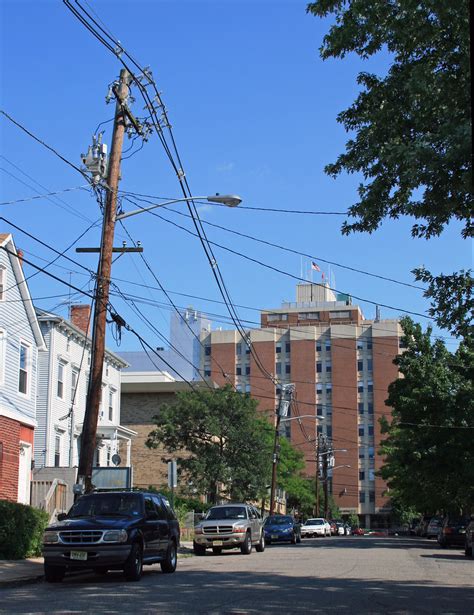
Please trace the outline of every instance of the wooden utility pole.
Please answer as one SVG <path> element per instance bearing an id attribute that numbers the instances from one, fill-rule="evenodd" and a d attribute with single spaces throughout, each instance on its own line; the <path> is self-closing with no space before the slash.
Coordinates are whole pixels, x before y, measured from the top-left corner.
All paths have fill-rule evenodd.
<path id="1" fill-rule="evenodd" d="M 320 454 L 320 435 L 316 433 L 316 461 L 315 484 L 315 514 L 318 518 L 320 513 L 319 480 L 319 476 Z"/>
<path id="2" fill-rule="evenodd" d="M 271 482 L 270 503 L 270 515 L 274 515 L 275 505 L 275 496 L 277 480 L 277 471 L 279 448 L 279 430 L 281 418 L 279 411 L 277 414 L 275 427 L 274 438 L 273 456 L 272 465 L 272 478 Z M 280 397 L 280 404 L 281 402 L 281 395 Z"/>
<path id="3" fill-rule="evenodd" d="M 92 469 L 96 443 L 97 426 L 102 390 L 102 375 L 105 351 L 106 321 L 109 295 L 118 188 L 120 177 L 120 167 L 127 115 L 125 108 L 129 93 L 130 75 L 126 69 L 122 69 L 116 91 L 117 100 L 115 114 L 114 126 L 109 163 L 107 178 L 107 196 L 104 210 L 96 295 L 94 309 L 92 337 L 91 368 L 81 440 L 78 474 L 78 483 L 82 484 L 86 493 L 92 490 Z"/>

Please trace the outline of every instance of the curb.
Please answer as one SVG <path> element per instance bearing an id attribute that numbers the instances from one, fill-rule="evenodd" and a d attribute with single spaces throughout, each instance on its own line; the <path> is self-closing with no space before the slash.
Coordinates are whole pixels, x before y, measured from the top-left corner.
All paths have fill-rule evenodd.
<path id="1" fill-rule="evenodd" d="M 44 579 L 44 575 L 42 573 L 41 575 L 26 577 L 22 577 L 15 579 L 3 581 L 0 581 L 0 589 L 7 588 L 12 588 L 24 585 L 38 583 Z"/>

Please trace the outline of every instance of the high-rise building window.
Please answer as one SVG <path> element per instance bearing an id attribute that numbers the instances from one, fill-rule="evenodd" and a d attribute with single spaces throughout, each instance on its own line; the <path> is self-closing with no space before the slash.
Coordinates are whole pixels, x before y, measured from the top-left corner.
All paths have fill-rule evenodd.
<path id="1" fill-rule="evenodd" d="M 211 370 L 209 369 L 205 369 L 204 372 L 204 376 L 206 377 L 210 377 L 211 375 Z"/>
<path id="2" fill-rule="evenodd" d="M 375 503 L 375 493 L 374 491 L 370 491 L 369 494 L 369 502 L 373 503 L 374 501 Z"/>
<path id="3" fill-rule="evenodd" d="M 328 438 L 332 438 L 332 426 L 328 425 L 326 427 L 326 434 Z"/>
<path id="4" fill-rule="evenodd" d="M 317 342 L 316 343 L 316 351 L 319 352 L 322 350 L 322 346 L 320 341 L 319 341 Z"/>
<path id="5" fill-rule="evenodd" d="M 282 352 L 282 348 L 281 345 L 276 345 L 275 350 L 277 354 L 280 354 Z"/>
<path id="6" fill-rule="evenodd" d="M 332 367 L 331 362 L 327 361 L 329 362 L 326 362 L 325 369 L 326 369 L 326 373 L 331 373 L 332 369 Z"/>
<path id="7" fill-rule="evenodd" d="M 326 339 L 325 342 L 325 349 L 326 351 L 330 351 L 331 349 L 331 341 L 330 339 Z"/>
<path id="8" fill-rule="evenodd" d="M 357 388 L 359 393 L 362 393 L 364 390 L 364 385 L 363 381 L 358 381 L 358 383 Z"/>
<path id="9" fill-rule="evenodd" d="M 373 370 L 373 361 L 372 359 L 368 359 L 367 362 L 367 371 L 372 372 Z"/>
<path id="10" fill-rule="evenodd" d="M 358 404 L 358 408 L 359 414 L 364 414 L 364 404 L 363 402 L 359 402 Z"/>
<path id="11" fill-rule="evenodd" d="M 364 481 L 365 479 L 365 471 L 359 471 L 359 479 L 360 481 Z"/>
<path id="12" fill-rule="evenodd" d="M 365 496 L 365 492 L 361 491 L 359 494 L 359 502 L 361 503 L 365 503 L 366 499 Z"/>
<path id="13" fill-rule="evenodd" d="M 318 383 L 316 386 L 316 394 L 318 395 L 322 395 L 323 387 L 322 389 L 322 384 Z"/>
<path id="14" fill-rule="evenodd" d="M 250 346 L 250 342 L 246 345 L 245 350 L 245 354 L 250 354 L 251 350 Z"/>
<path id="15" fill-rule="evenodd" d="M 276 365 L 276 374 L 278 374 L 278 375 L 282 373 L 282 366 L 281 362 L 277 362 Z"/>
<path id="16" fill-rule="evenodd" d="M 374 481 L 375 479 L 375 470 L 373 469 L 369 469 L 368 475 L 369 481 Z"/>
<path id="17" fill-rule="evenodd" d="M 369 392 L 373 392 L 373 381 L 369 380 L 367 383 L 367 391 Z"/>
<path id="18" fill-rule="evenodd" d="M 369 459 L 374 459 L 374 447 L 369 447 L 369 451 L 368 455 Z"/>
<path id="19" fill-rule="evenodd" d="M 236 355 L 241 355 L 242 353 L 242 345 L 241 343 L 237 343 L 236 346 Z"/>
<path id="20" fill-rule="evenodd" d="M 362 372 L 363 370 L 363 362 L 362 360 L 358 360 L 357 363 L 357 368 L 358 372 Z"/>
<path id="21" fill-rule="evenodd" d="M 369 436 L 373 436 L 374 434 L 374 425 L 369 425 L 368 428 L 368 434 Z"/>
<path id="22" fill-rule="evenodd" d="M 286 342 L 285 345 L 285 351 L 286 353 L 290 353 L 291 351 L 291 344 L 290 342 Z"/>
<path id="23" fill-rule="evenodd" d="M 290 374 L 291 372 L 291 364 L 287 363 L 286 365 L 285 363 L 285 374 Z"/>
<path id="24" fill-rule="evenodd" d="M 323 408 L 322 404 L 317 404 L 316 408 L 317 412 L 317 416 L 323 416 Z"/>
<path id="25" fill-rule="evenodd" d="M 236 366 L 236 375 L 240 376 L 242 374 L 242 370 L 241 366 Z M 210 371 L 209 369 L 208 371 Z"/>
<path id="26" fill-rule="evenodd" d="M 368 405 L 368 412 L 369 414 L 373 414 L 374 412 L 374 408 L 373 403 L 369 402 Z"/>
<path id="27" fill-rule="evenodd" d="M 318 373 L 322 373 L 322 364 L 321 362 L 317 362 L 316 365 L 316 372 Z"/>
<path id="28" fill-rule="evenodd" d="M 367 349 L 370 350 L 372 349 L 372 340 L 367 340 Z"/>
<path id="29" fill-rule="evenodd" d="M 250 375 L 250 367 L 248 364 L 245 368 L 245 375 Z"/>
<path id="30" fill-rule="evenodd" d="M 364 426 L 359 425 L 361 426 L 358 427 L 358 431 L 359 437 L 363 437 L 364 435 Z"/>
<path id="31" fill-rule="evenodd" d="M 365 458 L 365 449 L 363 448 L 359 448 L 358 456 L 360 460 Z"/>
<path id="32" fill-rule="evenodd" d="M 210 345 L 206 345 L 204 349 L 205 351 L 205 356 L 210 356 L 211 354 L 211 347 Z"/>
<path id="33" fill-rule="evenodd" d="M 363 350 L 364 346 L 364 344 L 363 340 L 357 340 L 357 349 L 359 350 Z"/>
<path id="34" fill-rule="evenodd" d="M 322 434 L 322 425 L 318 425 L 317 428 L 317 432 L 318 434 Z"/>
<path id="35" fill-rule="evenodd" d="M 248 383 L 246 383 L 245 386 L 245 391 L 246 393 L 250 393 L 251 391 L 251 385 Z"/>

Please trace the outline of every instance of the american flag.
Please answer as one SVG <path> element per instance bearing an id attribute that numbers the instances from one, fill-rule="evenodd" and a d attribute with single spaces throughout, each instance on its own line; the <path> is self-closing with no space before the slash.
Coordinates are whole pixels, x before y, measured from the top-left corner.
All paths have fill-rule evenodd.
<path id="1" fill-rule="evenodd" d="M 314 270 L 318 271 L 318 272 L 320 271 L 320 267 L 313 261 L 311 261 L 311 269 Z"/>

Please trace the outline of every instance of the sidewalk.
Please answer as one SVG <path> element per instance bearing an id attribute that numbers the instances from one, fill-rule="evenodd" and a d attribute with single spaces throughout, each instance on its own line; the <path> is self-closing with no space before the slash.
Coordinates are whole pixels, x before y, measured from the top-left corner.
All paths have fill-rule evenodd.
<path id="1" fill-rule="evenodd" d="M 0 590 L 4 588 L 31 583 L 40 582 L 43 578 L 43 557 L 39 557 L 22 560 L 0 560 Z M 178 558 L 181 556 L 189 556 L 192 552 L 192 542 L 182 542 L 178 551 Z"/>

